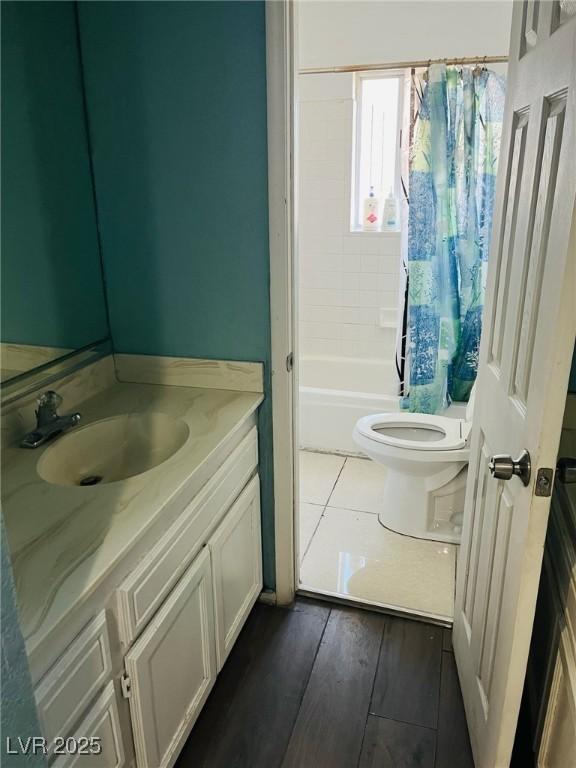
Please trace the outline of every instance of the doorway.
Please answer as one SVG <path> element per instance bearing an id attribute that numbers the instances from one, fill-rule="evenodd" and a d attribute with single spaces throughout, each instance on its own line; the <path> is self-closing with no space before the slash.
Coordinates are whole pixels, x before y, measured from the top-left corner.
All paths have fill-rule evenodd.
<path id="1" fill-rule="evenodd" d="M 468 515 L 464 519 L 465 550 L 461 555 L 464 565 L 460 572 L 456 657 L 477 764 L 507 766 L 519 702 L 519 686 L 524 675 L 539 566 L 539 558 L 549 503 L 534 488 L 535 479 L 552 473 L 557 447 L 559 395 L 567 380 L 575 328 L 573 308 L 566 299 L 568 285 L 574 285 L 573 263 L 565 256 L 574 246 L 574 221 L 570 224 L 574 198 L 572 163 L 566 154 L 573 132 L 573 73 L 574 31 L 573 14 L 560 3 L 545 5 L 538 16 L 530 3 L 515 4 L 511 54 L 514 65 L 514 110 L 509 105 L 504 140 L 509 160 L 527 162 L 530 171 L 516 188 L 508 174 L 501 184 L 501 203 L 507 199 L 514 212 L 520 189 L 521 218 L 511 220 L 519 231 L 512 263 L 533 286 L 535 278 L 546 299 L 544 304 L 532 301 L 525 305 L 533 318 L 540 312 L 539 320 L 526 326 L 537 340 L 551 323 L 568 333 L 548 333 L 548 344 L 538 343 L 539 356 L 527 356 L 525 343 L 520 354 L 515 354 L 515 343 L 526 338 L 526 334 L 507 334 L 506 371 L 516 370 L 520 359 L 523 373 L 542 383 L 520 394 L 527 399 L 526 410 L 516 408 L 512 418 L 493 419 L 490 401 L 483 392 L 471 470 L 475 477 L 466 501 Z M 509 450 L 510 464 L 526 445 L 534 461 L 530 479 L 524 470 L 507 483 L 490 459 L 492 449 Z M 542 202 L 542 211 L 551 228 L 536 229 L 543 248 L 532 248 L 531 230 L 530 200 Z M 513 280 L 510 297 L 514 304 L 506 322 L 518 323 L 518 301 L 523 299 L 522 281 Z M 518 520 L 513 535 L 506 539 L 502 509 Z M 504 243 L 510 232 L 505 218 L 495 224 Z M 490 429 L 501 429 L 489 446 L 482 448 L 482 439 Z M 497 308 L 510 304 L 494 291 L 492 286 L 491 301 Z M 554 267 L 544 273 L 533 266 L 546 257 Z M 514 546 L 515 557 L 506 557 L 506 548 L 494 547 L 494 541 Z M 553 153 L 535 150 L 544 139 L 556 148 Z M 546 194 L 535 196 L 540 184 L 553 179 Z M 491 278 L 506 268 L 506 260 L 499 260 Z M 528 414 L 532 432 L 521 429 L 521 422 Z M 533 114 L 521 108 L 535 99 Z M 531 147 L 528 155 L 511 151 L 526 146 Z M 506 600 L 507 610 L 499 611 L 500 598 Z M 540 177 L 540 164 L 546 161 L 548 169 Z M 559 247 L 546 248 L 550 236 Z M 501 411 L 514 407 L 513 396 Z M 480 669 L 484 696 L 477 683 Z M 507 712 L 505 721 L 498 713 Z M 509 423 L 507 432 L 500 428 Z"/>
<path id="2" fill-rule="evenodd" d="M 390 494 L 390 469 L 374 459 L 353 436 L 358 420 L 377 414 L 400 414 L 403 406 L 402 345 L 405 341 L 405 308 L 409 156 L 418 106 L 425 84 L 427 67 L 395 66 L 394 62 L 351 67 L 353 60 L 339 59 L 339 69 L 305 66 L 321 55 L 330 58 L 328 31 L 314 25 L 307 7 L 298 16 L 299 60 L 295 76 L 297 228 L 295 232 L 297 282 L 294 301 L 297 371 L 294 394 L 299 480 L 295 493 L 298 556 L 295 568 L 297 590 L 410 614 L 449 624 L 453 617 L 458 545 L 461 530 L 466 476 L 466 450 L 455 451 L 450 462 L 432 462 L 413 483 L 430 486 L 420 494 L 419 516 L 428 520 L 420 526 L 400 519 L 411 502 Z M 392 428 L 396 437 L 430 440 L 427 450 L 441 434 L 444 443 L 450 431 L 466 432 L 466 403 L 455 403 L 441 411 L 438 430 Z M 481 39 L 500 75 L 504 72 L 508 37 L 503 32 L 501 40 Z M 484 61 L 467 62 L 468 72 Z"/>

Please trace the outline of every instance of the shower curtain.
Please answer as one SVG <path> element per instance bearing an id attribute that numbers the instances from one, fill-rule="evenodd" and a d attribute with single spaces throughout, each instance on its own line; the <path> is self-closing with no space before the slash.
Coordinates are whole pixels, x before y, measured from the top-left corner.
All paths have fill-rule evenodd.
<path id="1" fill-rule="evenodd" d="M 409 384 L 402 406 L 413 412 L 438 413 L 453 400 L 466 401 L 476 377 L 491 230 L 505 91 L 505 80 L 491 71 L 449 67 L 439 64 L 430 67 L 415 129 L 410 155 L 408 234 L 408 302 L 407 321 Z"/>

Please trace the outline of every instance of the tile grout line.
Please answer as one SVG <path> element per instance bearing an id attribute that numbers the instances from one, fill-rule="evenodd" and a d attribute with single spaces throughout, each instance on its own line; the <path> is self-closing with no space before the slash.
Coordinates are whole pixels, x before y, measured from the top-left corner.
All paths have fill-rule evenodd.
<path id="1" fill-rule="evenodd" d="M 319 527 L 321 521 L 329 504 L 330 499 L 339 480 L 345 465 L 347 461 L 348 457 L 345 457 L 342 466 L 339 471 L 335 481 L 329 494 L 326 503 L 318 506 L 322 506 L 322 512 L 311 536 L 308 544 L 301 558 L 299 566 L 299 571 L 302 567 L 305 559 L 308 553 Z M 300 488 L 299 491 L 299 507 L 303 503 L 300 497 Z M 300 520 L 300 514 L 299 517 L 299 522 Z M 300 577 L 299 582 L 300 584 Z"/>
<path id="2" fill-rule="evenodd" d="M 300 564 L 300 568 L 301 568 L 308 553 L 312 544 L 314 538 L 318 530 L 321 521 L 323 517 L 326 506 L 324 506 L 317 523 L 314 529 L 307 546 L 301 558 Z"/>
<path id="3" fill-rule="evenodd" d="M 330 507 L 332 509 L 337 509 L 342 510 L 346 512 L 350 512 L 355 514 L 359 514 L 375 516 L 377 517 L 379 513 L 372 512 L 364 510 L 356 509 L 350 507 L 342 506 L 331 506 L 327 503 L 326 508 Z M 402 534 L 396 534 L 396 532 L 392 531 L 384 526 L 382 527 L 394 534 L 399 535 L 404 535 Z"/>
<path id="4" fill-rule="evenodd" d="M 345 511 L 357 516 L 357 520 L 360 521 L 360 516 L 369 515 L 378 517 L 378 513 L 362 509 L 356 509 L 346 506 L 331 506 L 331 501 L 342 477 L 344 471 L 348 466 L 348 459 L 356 459 L 356 457 L 344 456 L 342 464 L 338 472 L 325 502 L 317 505 L 322 510 L 299 562 L 299 575 L 298 584 L 302 586 L 300 575 L 304 565 L 310 566 L 310 551 L 315 542 L 323 518 L 327 519 L 327 512 L 329 508 Z M 441 545 L 449 550 L 449 558 L 452 562 L 452 573 L 454 585 L 450 593 L 446 597 L 451 604 L 451 610 L 445 610 L 441 612 L 443 618 L 447 621 L 453 623 L 454 619 L 455 589 L 455 564 L 457 552 L 457 545 L 451 542 L 445 542 L 438 540 L 429 540 L 392 530 L 379 522 L 379 527 L 382 532 L 398 538 L 417 542 L 423 549 L 426 554 L 430 554 L 434 559 L 434 568 L 440 567 L 438 560 L 438 553 L 430 552 Z M 307 589 L 314 591 L 313 584 L 308 584 Z M 331 528 L 323 526 L 323 533 Z M 426 617 L 431 618 L 427 610 Z M 445 569 L 439 568 L 442 573 Z M 369 518 L 361 518 L 367 521 Z M 304 503 L 301 499 L 300 504 Z"/>
<path id="5" fill-rule="evenodd" d="M 345 457 L 344 461 L 337 476 L 329 495 L 323 512 L 323 516 L 326 509 L 329 506 L 330 500 L 338 483 L 349 457 Z"/>

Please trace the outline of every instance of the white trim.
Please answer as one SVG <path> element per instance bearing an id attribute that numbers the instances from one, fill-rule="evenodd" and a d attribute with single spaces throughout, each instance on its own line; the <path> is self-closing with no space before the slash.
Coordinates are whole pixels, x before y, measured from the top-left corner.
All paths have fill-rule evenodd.
<path id="1" fill-rule="evenodd" d="M 261 603 L 266 605 L 276 607 L 277 603 L 276 591 L 262 591 L 259 595 L 257 601 Z"/>
<path id="2" fill-rule="evenodd" d="M 292 306 L 293 278 L 293 177 L 292 154 L 293 139 L 292 118 L 293 113 L 292 4 L 289 0 L 266 0 L 266 44 L 267 90 L 269 217 L 271 344 L 272 402 L 273 425 L 276 586 L 277 604 L 282 605 L 292 603 L 295 593 L 294 538 L 294 491 L 293 372 L 287 370 L 287 356 L 293 353 L 293 329 Z"/>

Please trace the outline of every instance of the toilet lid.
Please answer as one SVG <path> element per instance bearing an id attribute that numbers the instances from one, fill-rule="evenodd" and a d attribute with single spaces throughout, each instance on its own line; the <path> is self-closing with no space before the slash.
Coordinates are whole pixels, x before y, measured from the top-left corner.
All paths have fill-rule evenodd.
<path id="1" fill-rule="evenodd" d="M 425 414 L 403 413 L 389 413 L 370 416 L 360 419 L 357 425 L 358 431 L 366 437 L 377 442 L 406 449 L 428 451 L 460 449 L 466 447 L 466 437 L 463 420 Z"/>

